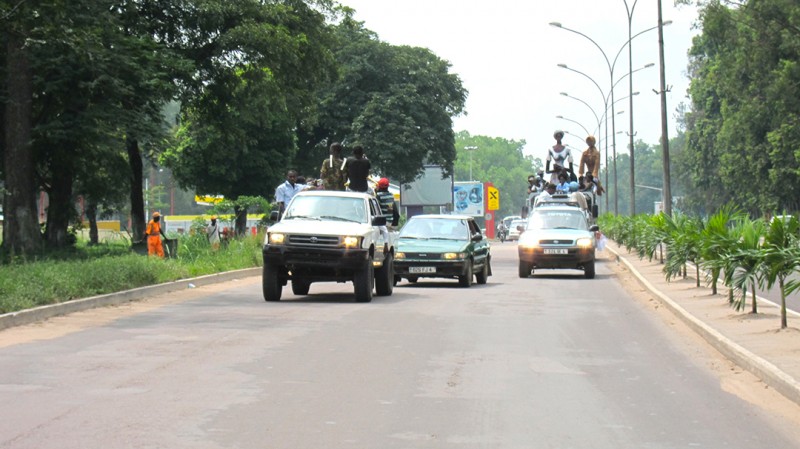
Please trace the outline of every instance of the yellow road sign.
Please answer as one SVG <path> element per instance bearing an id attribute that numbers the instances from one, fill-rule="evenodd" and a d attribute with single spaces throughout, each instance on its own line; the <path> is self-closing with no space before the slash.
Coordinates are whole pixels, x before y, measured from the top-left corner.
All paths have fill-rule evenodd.
<path id="1" fill-rule="evenodd" d="M 499 210 L 500 206 L 500 197 L 499 190 L 492 186 L 487 186 L 487 201 L 488 199 L 487 209 L 491 211 Z"/>

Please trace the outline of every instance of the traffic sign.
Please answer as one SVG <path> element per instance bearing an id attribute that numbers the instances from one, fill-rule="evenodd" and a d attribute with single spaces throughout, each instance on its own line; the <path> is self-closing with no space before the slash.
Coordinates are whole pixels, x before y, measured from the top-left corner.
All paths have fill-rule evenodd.
<path id="1" fill-rule="evenodd" d="M 491 211 L 499 210 L 500 206 L 500 197 L 499 190 L 492 186 L 487 186 L 487 195 L 488 205 L 487 209 Z"/>

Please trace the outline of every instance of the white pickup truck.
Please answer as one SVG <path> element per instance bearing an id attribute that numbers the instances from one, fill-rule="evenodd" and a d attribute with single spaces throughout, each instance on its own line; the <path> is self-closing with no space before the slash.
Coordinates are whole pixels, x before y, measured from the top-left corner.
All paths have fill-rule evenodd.
<path id="1" fill-rule="evenodd" d="M 386 225 L 387 218 L 382 215 L 378 201 L 372 196 L 364 193 L 314 190 L 299 192 L 288 205 L 280 221 L 268 229 L 263 248 L 263 266 L 262 285 L 264 300 L 269 301 L 280 301 L 283 286 L 291 280 L 292 292 L 297 295 L 307 295 L 311 284 L 317 282 L 353 282 L 356 302 L 370 302 L 373 296 L 373 285 L 378 296 L 392 295 L 394 283 L 393 257 L 395 250 L 396 232 L 381 233 L 381 227 Z M 272 220 L 278 220 L 277 213 L 273 212 Z"/>

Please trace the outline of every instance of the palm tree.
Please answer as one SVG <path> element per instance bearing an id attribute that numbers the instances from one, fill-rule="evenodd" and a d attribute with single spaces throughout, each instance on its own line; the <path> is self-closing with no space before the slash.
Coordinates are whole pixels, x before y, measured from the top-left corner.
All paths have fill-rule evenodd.
<path id="1" fill-rule="evenodd" d="M 765 276 L 767 288 L 771 288 L 777 283 L 781 293 L 781 329 L 785 329 L 787 325 L 786 296 L 797 288 L 797 282 L 790 282 L 787 286 L 786 279 L 800 267 L 800 237 L 798 233 L 800 229 L 800 223 L 796 216 L 791 216 L 788 220 L 780 219 L 773 219 L 768 227 L 764 242 L 764 254 Z"/>
<path id="2" fill-rule="evenodd" d="M 667 253 L 666 262 L 663 270 L 668 281 L 677 276 L 681 275 L 686 276 L 686 264 L 690 262 L 695 263 L 696 267 L 697 283 L 698 288 L 700 285 L 700 277 L 698 261 L 702 239 L 702 221 L 679 213 L 675 213 L 673 217 L 666 217 L 666 228 L 669 232 L 669 236 L 666 241 L 669 249 Z"/>
<path id="3" fill-rule="evenodd" d="M 716 213 L 704 221 L 700 237 L 701 238 L 700 255 L 700 265 L 705 269 L 710 270 L 710 278 L 713 296 L 717 294 L 717 285 L 719 277 L 725 265 L 725 256 L 729 253 L 730 249 L 735 243 L 737 239 L 731 232 L 729 224 L 733 221 L 739 221 L 742 217 L 742 213 L 735 207 L 731 205 L 725 205 Z"/>
<path id="4" fill-rule="evenodd" d="M 729 301 L 736 311 L 741 311 L 746 305 L 747 290 L 750 290 L 752 299 L 751 313 L 758 314 L 756 291 L 756 287 L 763 284 L 765 277 L 764 252 L 762 248 L 762 239 L 764 235 L 766 226 L 763 220 L 751 220 L 745 217 L 737 223 L 733 233 L 738 236 L 731 249 L 725 257 L 723 272 L 726 285 L 730 287 Z"/>

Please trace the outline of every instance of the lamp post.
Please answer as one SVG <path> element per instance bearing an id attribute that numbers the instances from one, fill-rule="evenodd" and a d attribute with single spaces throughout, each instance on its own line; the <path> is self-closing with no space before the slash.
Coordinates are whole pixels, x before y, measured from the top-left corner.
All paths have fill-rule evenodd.
<path id="1" fill-rule="evenodd" d="M 476 146 L 465 146 L 464 149 L 469 152 L 470 157 L 469 164 L 470 168 L 469 175 L 469 181 L 473 181 L 472 170 L 472 151 L 476 150 L 479 148 Z"/>
<path id="2" fill-rule="evenodd" d="M 595 118 L 596 119 L 597 127 L 598 132 L 600 128 L 600 121 L 599 117 L 593 108 L 585 101 L 579 98 L 572 96 L 565 92 L 560 92 L 560 95 L 573 99 L 582 103 L 591 111 Z M 592 134 L 587 131 L 587 135 Z"/>
<path id="3" fill-rule="evenodd" d="M 605 125 L 605 137 L 602 142 L 605 146 L 605 185 L 609 186 L 609 172 L 608 135 L 608 122 L 609 102 L 612 89 L 628 75 L 626 74 L 614 83 L 610 91 L 606 94 L 596 81 L 592 77 L 581 71 L 568 66 L 560 62 L 557 66 L 581 75 L 590 80 L 599 90 L 604 104 L 604 112 L 601 117 L 602 121 Z M 656 64 L 650 63 L 633 71 L 633 73 L 653 66 Z M 606 210 L 609 210 L 609 195 L 606 195 Z M 616 133 L 612 124 L 612 134 Z M 616 179 L 616 170 L 614 176 Z M 614 118 L 612 117 L 612 123 Z"/>
<path id="4" fill-rule="evenodd" d="M 635 173 L 634 154 L 635 156 L 634 139 L 635 134 L 634 127 L 633 89 L 633 80 L 632 73 L 633 69 L 632 48 L 632 19 L 635 8 L 639 0 L 634 0 L 629 7 L 628 0 L 623 0 L 626 8 L 628 23 L 628 36 L 629 74 L 629 89 L 630 95 L 629 102 L 630 146 L 630 216 L 635 215 Z"/>
<path id="5" fill-rule="evenodd" d="M 565 117 L 561 115 L 557 115 L 556 118 L 571 122 L 576 124 L 582 128 L 586 133 L 588 135 L 590 134 L 588 130 L 579 122 Z"/>
<path id="6" fill-rule="evenodd" d="M 613 165 L 615 189 L 614 212 L 618 215 L 618 207 L 616 159 L 616 138 L 614 104 L 614 70 L 618 59 L 625 47 L 629 45 L 631 40 L 643 34 L 659 27 L 654 27 L 648 28 L 632 36 L 629 35 L 629 39 L 622 45 L 614 59 L 613 64 L 609 59 L 605 52 L 597 42 L 587 35 L 579 31 L 564 26 L 558 22 L 552 22 L 548 25 L 558 28 L 577 34 L 588 40 L 600 51 L 604 58 L 609 72 L 609 77 L 612 114 L 612 141 Z M 672 21 L 665 21 L 662 25 L 668 25 Z M 632 71 L 628 73 L 631 75 Z"/>

